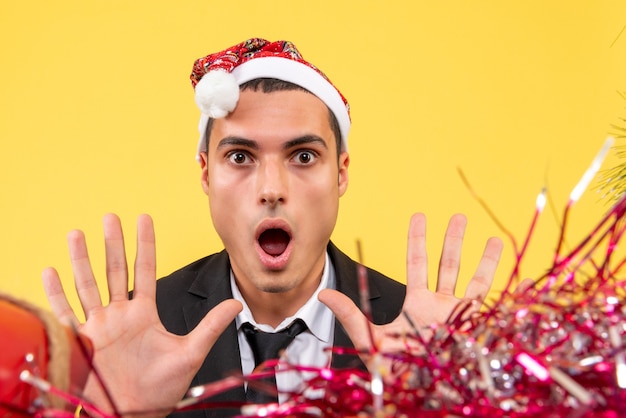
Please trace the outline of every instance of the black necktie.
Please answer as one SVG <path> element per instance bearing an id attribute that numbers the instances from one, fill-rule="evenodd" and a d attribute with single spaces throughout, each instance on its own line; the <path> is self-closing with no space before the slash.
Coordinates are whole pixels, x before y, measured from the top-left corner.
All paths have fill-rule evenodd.
<path id="1" fill-rule="evenodd" d="M 307 327 L 303 320 L 298 318 L 288 327 L 279 332 L 273 333 L 268 333 L 255 329 L 253 325 L 249 323 L 243 323 L 242 328 L 254 355 L 255 363 L 255 367 L 270 359 L 276 359 L 280 357 L 280 352 L 285 349 L 294 339 L 299 334 L 307 329 Z M 278 401 L 277 396 L 274 392 L 270 394 L 265 391 L 256 390 L 249 384 L 246 396 L 247 401 L 258 404 L 264 404 Z M 276 388 L 275 374 L 271 376 L 257 381 L 262 382 L 271 387 Z"/>

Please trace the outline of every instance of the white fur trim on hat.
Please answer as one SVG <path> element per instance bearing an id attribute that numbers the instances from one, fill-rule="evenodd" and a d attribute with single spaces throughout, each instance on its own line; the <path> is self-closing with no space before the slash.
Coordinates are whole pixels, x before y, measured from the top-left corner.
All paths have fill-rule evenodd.
<path id="1" fill-rule="evenodd" d="M 223 105 L 219 105 L 219 109 L 228 109 L 226 113 L 220 116 L 213 116 L 207 111 L 213 109 L 213 98 L 201 105 L 198 98 L 198 89 L 203 82 L 212 83 L 212 79 L 204 80 L 213 73 L 229 74 L 224 71 L 210 71 L 196 84 L 196 101 L 202 112 L 199 125 L 200 137 L 198 147 L 198 153 L 206 150 L 206 129 L 209 118 L 217 118 L 224 117 L 236 107 L 239 95 L 239 86 L 245 82 L 260 78 L 273 78 L 293 83 L 302 87 L 314 94 L 328 106 L 337 119 L 340 129 L 343 149 L 347 151 L 347 139 L 350 128 L 350 119 L 348 110 L 340 94 L 332 84 L 314 69 L 298 61 L 280 57 L 259 57 L 245 62 L 234 68 L 230 75 L 235 79 L 236 93 L 236 99 L 232 105 L 232 96 L 227 100 L 220 98 L 216 99 L 221 103 L 226 102 L 233 107 L 229 109 Z M 215 88 L 206 88 L 210 91 L 209 98 L 215 92 L 222 91 Z M 206 93 L 200 93 L 203 97 Z M 202 87 L 203 92 L 206 87 Z"/>

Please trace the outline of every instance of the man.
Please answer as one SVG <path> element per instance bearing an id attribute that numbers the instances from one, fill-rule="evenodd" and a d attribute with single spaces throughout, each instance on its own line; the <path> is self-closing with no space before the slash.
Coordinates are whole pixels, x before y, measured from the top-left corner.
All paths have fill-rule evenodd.
<path id="1" fill-rule="evenodd" d="M 99 408 L 124 412 L 152 410 L 157 417 L 181 400 L 189 386 L 219 381 L 230 373 L 250 374 L 258 361 L 253 341 L 259 330 L 275 333 L 301 320 L 306 325 L 285 350 L 285 357 L 296 364 L 339 367 L 353 364 L 353 359 L 327 355 L 325 347 L 353 345 L 366 353 L 373 341 L 381 350 L 403 349 L 400 341 L 388 336 L 413 330 L 400 312 L 404 311 L 423 331 L 432 323 L 444 321 L 459 301 L 454 295 L 466 218 L 454 215 L 446 232 L 436 292 L 428 291 L 424 215 L 413 215 L 409 230 L 406 287 L 368 269 L 371 316 L 375 325 L 370 326 L 360 308 L 356 264 L 329 242 L 337 218 L 339 198 L 347 191 L 349 158 L 347 140 L 350 123 L 347 101 L 320 71 L 302 59 L 294 44 L 253 39 L 196 61 L 192 76 L 201 113 L 199 153 L 202 187 L 208 198 L 213 222 L 226 250 L 198 261 L 159 281 L 155 281 L 154 231 L 149 216 L 139 217 L 133 300 L 128 300 L 128 278 L 120 220 L 112 214 L 104 218 L 108 284 L 110 303 L 104 308 L 90 267 L 83 233 L 74 230 L 68 237 L 77 291 L 87 320 L 78 329 L 94 341 L 95 364 L 111 394 L 104 394 L 93 375 L 86 392 Z M 482 299 L 489 290 L 502 248 L 501 240 L 489 239 L 475 275 L 464 294 L 469 299 Z M 65 322 L 77 323 L 54 270 L 48 268 L 42 276 L 53 311 Z M 244 402 L 254 390 L 252 382 L 218 394 L 213 401 Z M 301 388 L 298 376 L 277 373 L 276 381 L 279 391 Z M 230 415 L 238 410 L 211 409 L 205 415 Z M 197 411 L 185 416 L 205 416 Z"/>

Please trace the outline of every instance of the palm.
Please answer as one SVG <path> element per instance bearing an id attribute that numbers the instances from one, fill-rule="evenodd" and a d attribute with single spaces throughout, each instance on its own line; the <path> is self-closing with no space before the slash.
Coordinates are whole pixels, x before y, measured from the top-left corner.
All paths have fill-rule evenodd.
<path id="1" fill-rule="evenodd" d="M 163 327 L 149 301 L 134 300 L 129 308 L 124 302 L 115 302 L 91 315 L 88 322 L 81 326 L 80 331 L 91 338 L 95 351 L 94 363 L 118 408 L 124 411 L 131 409 L 136 410 L 171 408 L 183 395 L 193 375 L 195 361 L 184 352 L 184 339 L 168 333 Z M 177 390 L 162 393 L 160 388 L 153 384 L 161 379 L 167 381 L 170 386 Z M 88 392 L 96 393 L 100 385 L 93 374 L 88 382 Z M 181 362 L 163 361 L 164 357 L 171 360 L 173 352 Z M 142 399 L 152 399 L 149 405 L 143 404 Z M 126 324 L 112 327 L 108 324 Z M 134 375 L 137 379 L 128 379 Z"/>
<path id="2" fill-rule="evenodd" d="M 418 289 L 415 293 L 412 299 L 414 303 L 409 306 L 404 305 L 403 311 L 413 322 L 420 332 L 434 324 L 443 323 L 447 320 L 462 300 L 453 295 L 439 293 L 431 291 L 427 289 Z"/>

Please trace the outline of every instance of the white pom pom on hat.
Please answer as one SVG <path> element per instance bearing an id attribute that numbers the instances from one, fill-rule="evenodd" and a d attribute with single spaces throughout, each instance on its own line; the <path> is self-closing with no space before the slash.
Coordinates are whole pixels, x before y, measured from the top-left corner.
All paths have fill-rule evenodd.
<path id="1" fill-rule="evenodd" d="M 195 88 L 195 100 L 202 113 L 212 118 L 222 118 L 226 116 L 235 109 L 239 98 L 239 86 L 234 76 L 230 73 L 221 69 L 210 71 L 204 75 Z"/>
<path id="2" fill-rule="evenodd" d="M 326 104 L 336 117 L 341 133 L 342 147 L 347 150 L 347 139 L 351 122 L 348 102 L 339 91 L 318 68 L 304 60 L 294 44 L 288 41 L 270 42 L 260 38 L 252 38 L 225 50 L 196 60 L 190 77 L 195 90 L 195 100 L 202 113 L 198 127 L 200 135 L 198 146 L 198 154 L 206 149 L 206 129 L 210 118 L 224 118 L 235 109 L 239 98 L 239 85 L 258 78 L 273 78 L 299 85 L 318 97 Z"/>

